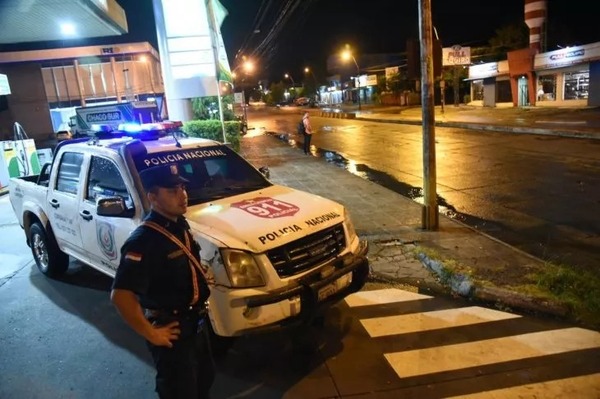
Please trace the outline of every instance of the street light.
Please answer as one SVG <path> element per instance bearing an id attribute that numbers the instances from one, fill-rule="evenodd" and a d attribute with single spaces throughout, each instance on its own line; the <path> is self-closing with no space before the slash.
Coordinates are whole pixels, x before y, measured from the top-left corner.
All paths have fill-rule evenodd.
<path id="1" fill-rule="evenodd" d="M 242 69 L 244 73 L 244 79 L 243 77 L 242 82 L 244 81 L 246 76 L 254 71 L 255 66 L 253 62 L 245 57 L 247 56 L 242 56 L 243 62 L 236 67 L 234 69 L 231 74 L 234 81 L 237 77 L 236 70 Z M 242 108 L 243 112 L 242 129 L 244 135 L 247 131 L 248 126 L 247 123 L 247 106 L 245 96 L 245 91 L 243 86 L 242 88 Z"/>
<path id="2" fill-rule="evenodd" d="M 315 85 L 317 85 L 318 84 L 315 76 L 311 69 L 309 67 L 305 67 L 304 70 L 305 73 L 308 74 L 312 75 Z"/>
<path id="3" fill-rule="evenodd" d="M 321 96 L 320 95 L 319 86 L 316 77 L 312 71 L 309 67 L 305 67 L 304 70 L 305 74 L 311 74 L 315 85 L 314 88 L 315 93 L 314 98 L 317 101 L 319 101 Z"/>
<path id="4" fill-rule="evenodd" d="M 355 79 L 356 84 L 357 82 L 358 96 L 358 109 L 360 112 L 361 108 L 361 103 L 360 82 L 360 69 L 358 64 L 355 58 L 352 54 L 349 49 L 345 49 L 341 54 L 342 59 L 345 61 L 352 59 L 357 69 L 357 75 Z"/>
<path id="5" fill-rule="evenodd" d="M 286 79 L 290 79 L 292 83 L 293 87 L 295 87 L 295 82 L 291 75 L 290 75 L 287 73 L 286 72 L 284 76 Z"/>

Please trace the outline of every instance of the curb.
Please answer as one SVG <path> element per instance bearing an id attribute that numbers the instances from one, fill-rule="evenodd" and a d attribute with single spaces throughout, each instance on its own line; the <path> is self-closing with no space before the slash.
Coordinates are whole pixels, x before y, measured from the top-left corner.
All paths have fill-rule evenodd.
<path id="1" fill-rule="evenodd" d="M 472 282 L 468 275 L 460 274 L 449 274 L 444 268 L 443 264 L 436 260 L 430 258 L 422 253 L 418 253 L 418 258 L 424 266 L 439 279 L 441 285 L 449 290 L 451 294 L 474 300 L 490 303 L 494 303 L 496 308 L 508 307 L 519 311 L 540 313 L 565 319 L 570 316 L 570 309 L 565 305 L 556 303 L 540 298 L 533 297 L 507 289 L 483 285 Z"/>
<path id="2" fill-rule="evenodd" d="M 321 111 L 319 115 L 320 117 L 324 117 L 342 119 L 356 119 L 356 115 L 355 113 L 341 112 L 329 112 Z"/>

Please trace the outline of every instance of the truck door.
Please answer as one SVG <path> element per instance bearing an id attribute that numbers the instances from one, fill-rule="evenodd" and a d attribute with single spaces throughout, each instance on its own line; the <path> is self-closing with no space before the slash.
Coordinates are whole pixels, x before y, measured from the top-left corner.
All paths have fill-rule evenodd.
<path id="1" fill-rule="evenodd" d="M 65 252 L 77 256 L 81 255 L 82 247 L 81 233 L 79 228 L 80 222 L 80 217 L 78 213 L 79 204 L 81 195 L 80 182 L 82 175 L 84 155 L 79 152 L 74 152 L 66 151 L 59 155 L 58 166 L 55 179 L 52 187 L 49 187 L 48 198 L 48 214 L 53 231 L 61 248 Z"/>
<path id="2" fill-rule="evenodd" d="M 80 223 L 84 247 L 93 266 L 110 275 L 114 275 L 120 259 L 120 249 L 126 239 L 136 226 L 138 218 L 136 215 L 141 215 L 141 209 L 135 209 L 134 204 L 133 190 L 127 186 L 115 162 L 107 157 L 91 155 L 89 172 L 84 185 L 84 199 L 81 203 L 79 214 L 84 218 Z M 96 202 L 99 198 L 117 196 L 123 198 L 129 210 L 126 215 L 115 217 L 98 216 L 96 212 Z"/>

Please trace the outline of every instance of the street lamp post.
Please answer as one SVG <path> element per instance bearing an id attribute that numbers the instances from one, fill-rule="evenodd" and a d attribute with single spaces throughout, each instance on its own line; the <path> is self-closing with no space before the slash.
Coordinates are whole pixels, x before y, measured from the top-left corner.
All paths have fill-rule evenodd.
<path id="1" fill-rule="evenodd" d="M 360 69 L 358 64 L 355 58 L 351 52 L 347 49 L 342 52 L 342 57 L 345 61 L 346 60 L 352 59 L 356 67 L 357 71 L 357 75 L 355 79 L 355 86 L 357 87 L 358 93 L 358 110 L 361 111 L 361 102 L 360 81 Z"/>
<path id="2" fill-rule="evenodd" d="M 305 73 L 312 75 L 315 85 L 317 85 L 318 84 L 315 76 L 311 69 L 309 67 L 305 67 L 304 70 Z"/>
<path id="3" fill-rule="evenodd" d="M 309 67 L 305 67 L 304 70 L 305 74 L 311 74 L 315 85 L 314 88 L 315 93 L 314 98 L 317 101 L 319 101 L 320 97 L 320 95 L 318 83 L 316 78 L 314 74 L 310 68 Z"/>
<path id="4" fill-rule="evenodd" d="M 287 79 L 290 79 L 294 88 L 295 88 L 295 82 L 293 78 L 290 74 L 286 73 L 285 73 L 284 77 Z"/>
<path id="5" fill-rule="evenodd" d="M 250 74 L 254 69 L 254 63 L 250 60 L 243 56 L 243 63 L 237 66 L 232 72 L 232 78 L 235 80 L 237 76 L 236 71 L 241 68 L 243 69 L 244 73 L 244 78 L 242 78 L 242 83 L 245 79 L 246 75 Z M 242 85 L 242 109 L 243 113 L 242 130 L 244 134 L 247 132 L 247 107 L 244 88 Z"/>

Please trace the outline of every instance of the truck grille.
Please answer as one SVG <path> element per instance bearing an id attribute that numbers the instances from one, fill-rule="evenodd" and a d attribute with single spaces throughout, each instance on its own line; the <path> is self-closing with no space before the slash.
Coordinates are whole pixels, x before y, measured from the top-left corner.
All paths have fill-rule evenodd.
<path id="1" fill-rule="evenodd" d="M 284 278 L 295 275 L 333 258 L 342 252 L 346 246 L 343 224 L 341 223 L 328 229 L 312 234 L 300 239 L 266 252 L 268 257 L 280 277 Z"/>

